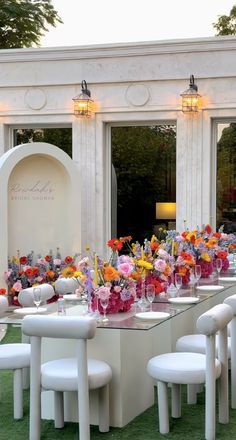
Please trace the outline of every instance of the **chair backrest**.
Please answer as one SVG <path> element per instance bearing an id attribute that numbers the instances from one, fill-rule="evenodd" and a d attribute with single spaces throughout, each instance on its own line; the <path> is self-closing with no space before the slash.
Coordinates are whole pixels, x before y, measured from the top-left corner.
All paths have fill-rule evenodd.
<path id="1" fill-rule="evenodd" d="M 224 300 L 224 303 L 229 305 L 231 308 L 234 316 L 231 322 L 230 326 L 231 348 L 231 404 L 232 408 L 236 409 L 236 391 L 235 393 L 236 387 L 236 294 L 235 294 L 231 296 L 230 296 Z"/>
<path id="2" fill-rule="evenodd" d="M 22 332 L 30 337 L 31 347 L 30 380 L 30 440 L 40 440 L 41 404 L 41 341 L 42 337 L 57 338 L 76 339 L 76 346 L 78 380 L 78 414 L 80 422 L 79 425 L 79 436 L 81 440 L 89 440 L 90 436 L 89 409 L 89 396 L 87 358 L 87 339 L 91 339 L 95 336 L 96 328 L 96 321 L 90 317 L 62 316 L 49 316 L 31 315 L 24 317 L 22 324 Z"/>
<path id="3" fill-rule="evenodd" d="M 29 315 L 25 316 L 22 322 L 22 332 L 29 336 L 48 337 L 53 338 L 86 339 L 90 339 L 95 336 L 96 328 L 96 320 L 89 317 L 83 316 L 60 316 L 38 315 Z"/>
<path id="4" fill-rule="evenodd" d="M 227 327 L 228 323 L 232 320 L 233 316 L 232 308 L 226 304 L 218 304 L 207 311 L 200 316 L 197 321 L 196 325 L 198 332 L 207 336 L 213 335 Z"/>

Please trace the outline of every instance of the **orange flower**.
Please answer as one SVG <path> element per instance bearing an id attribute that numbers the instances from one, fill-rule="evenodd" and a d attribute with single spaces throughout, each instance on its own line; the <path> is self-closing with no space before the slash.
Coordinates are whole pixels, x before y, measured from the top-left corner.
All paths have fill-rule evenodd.
<path id="1" fill-rule="evenodd" d="M 38 275 L 39 274 L 39 270 L 38 267 L 32 267 L 32 271 L 34 276 Z"/>
<path id="2" fill-rule="evenodd" d="M 64 268 L 62 272 L 62 276 L 66 278 L 74 277 L 73 276 L 75 271 L 73 267 L 71 266 Z"/>
<path id="3" fill-rule="evenodd" d="M 50 270 L 46 272 L 46 277 L 51 280 L 54 278 L 55 274 L 53 271 Z"/>
<path id="4" fill-rule="evenodd" d="M 181 252 L 180 256 L 183 258 L 186 263 L 190 266 L 194 265 L 194 261 L 192 255 L 187 252 Z"/>
<path id="5" fill-rule="evenodd" d="M 215 237 L 211 237 L 208 241 L 207 243 L 206 241 L 206 247 L 210 248 L 214 248 L 215 247 L 217 243 L 217 239 Z"/>
<path id="6" fill-rule="evenodd" d="M 123 245 L 122 241 L 118 240 L 120 239 L 115 238 L 110 240 L 107 243 L 107 244 L 112 250 L 117 251 L 122 249 Z"/>
<path id="7" fill-rule="evenodd" d="M 128 241 L 129 243 L 132 239 L 132 237 L 131 236 L 128 236 L 124 237 L 120 237 L 120 239 L 119 239 L 122 243 Z"/>
<path id="8" fill-rule="evenodd" d="M 179 266 L 178 271 L 178 272 L 181 276 L 185 276 L 187 272 L 187 268 L 184 266 Z"/>
<path id="9" fill-rule="evenodd" d="M 73 259 L 71 256 L 66 256 L 65 259 L 65 263 L 68 264 L 72 263 Z"/>
<path id="10" fill-rule="evenodd" d="M 25 272 L 25 273 L 27 277 L 32 277 L 33 275 L 33 268 L 30 267 L 26 269 Z"/>
<path id="11" fill-rule="evenodd" d="M 105 266 L 103 273 L 105 282 L 108 282 L 113 281 L 119 279 L 119 275 L 117 270 L 111 266 L 107 266 L 106 268 Z"/>

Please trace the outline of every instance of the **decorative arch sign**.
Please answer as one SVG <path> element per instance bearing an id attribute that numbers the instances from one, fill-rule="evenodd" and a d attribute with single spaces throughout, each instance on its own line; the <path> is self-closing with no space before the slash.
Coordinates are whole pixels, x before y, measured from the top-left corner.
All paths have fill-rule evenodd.
<path id="1" fill-rule="evenodd" d="M 8 256 L 13 257 L 19 249 L 21 255 L 29 254 L 33 249 L 35 255 L 40 254 L 45 255 L 51 250 L 55 251 L 58 246 L 63 256 L 70 255 L 80 252 L 81 246 L 80 220 L 81 216 L 80 178 L 77 166 L 69 156 L 57 147 L 46 143 L 30 143 L 28 144 L 20 145 L 6 152 L 0 159 L 0 241 L 1 245 L 0 260 L 0 272 L 1 286 L 4 282 L 3 272 L 7 270 Z"/>

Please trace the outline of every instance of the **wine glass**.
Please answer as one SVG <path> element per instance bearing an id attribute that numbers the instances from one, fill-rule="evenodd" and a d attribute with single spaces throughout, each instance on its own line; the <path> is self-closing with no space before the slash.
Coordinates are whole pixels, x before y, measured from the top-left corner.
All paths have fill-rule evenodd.
<path id="1" fill-rule="evenodd" d="M 33 288 L 33 301 L 37 309 L 37 313 L 38 311 L 39 305 L 40 305 L 42 300 L 41 295 L 41 289 L 40 287 L 37 287 Z"/>
<path id="2" fill-rule="evenodd" d="M 199 280 L 201 277 L 201 265 L 196 265 L 195 268 L 195 272 L 194 270 L 195 274 L 195 277 L 197 281 L 196 284 L 198 285 Z"/>
<path id="3" fill-rule="evenodd" d="M 152 311 L 152 304 L 155 298 L 155 286 L 152 284 L 148 284 L 146 290 L 146 294 L 147 298 L 150 303 L 150 311 Z"/>
<path id="4" fill-rule="evenodd" d="M 182 285 L 182 277 L 179 273 L 175 273 L 175 285 L 178 291 L 177 294 L 178 297 L 179 295 L 179 291 Z"/>
<path id="5" fill-rule="evenodd" d="M 103 309 L 103 315 L 102 322 L 106 323 L 106 322 L 110 321 L 109 320 L 106 315 L 106 310 L 108 306 L 109 298 L 100 298 L 100 303 Z"/>
<path id="6" fill-rule="evenodd" d="M 218 277 L 219 277 L 222 267 L 222 259 L 218 258 L 216 260 L 216 269 L 218 273 Z"/>

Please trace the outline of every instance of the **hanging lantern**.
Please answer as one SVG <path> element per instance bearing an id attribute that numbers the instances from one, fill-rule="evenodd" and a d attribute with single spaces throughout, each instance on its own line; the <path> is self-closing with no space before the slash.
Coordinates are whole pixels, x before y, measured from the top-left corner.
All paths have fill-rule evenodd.
<path id="1" fill-rule="evenodd" d="M 194 82 L 194 75 L 190 75 L 190 81 L 189 88 L 181 94 L 182 100 L 182 111 L 185 113 L 194 112 L 198 112 L 199 106 L 200 97 L 201 97 L 198 93 L 198 88 L 196 84 Z"/>
<path id="2" fill-rule="evenodd" d="M 81 93 L 77 96 L 73 98 L 74 104 L 74 115 L 78 117 L 90 118 L 92 116 L 93 110 L 93 101 L 91 98 L 91 94 L 90 90 L 87 89 L 87 84 L 85 80 L 83 80 L 81 84 Z"/>

